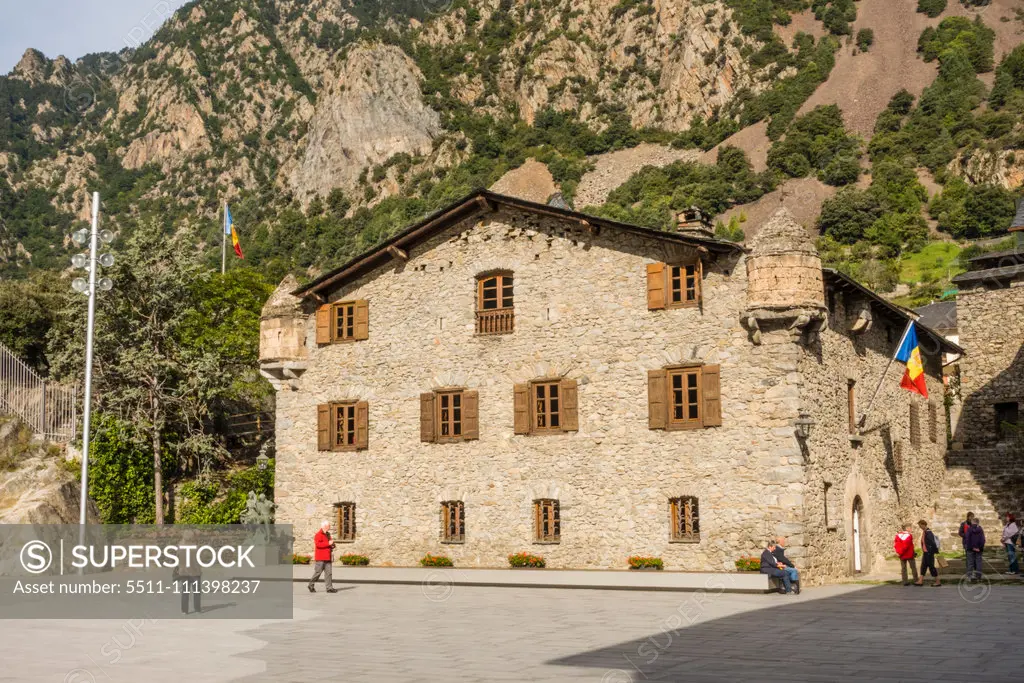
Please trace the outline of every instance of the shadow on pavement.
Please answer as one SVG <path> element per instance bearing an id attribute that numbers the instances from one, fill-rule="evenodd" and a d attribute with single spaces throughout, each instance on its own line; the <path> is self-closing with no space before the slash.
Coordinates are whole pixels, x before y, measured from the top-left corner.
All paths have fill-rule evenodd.
<path id="1" fill-rule="evenodd" d="M 652 624 L 650 636 L 546 662 L 557 665 L 595 668 L 602 683 L 627 683 L 641 681 L 730 681 L 755 680 L 808 681 L 925 681 L 948 680 L 995 681 L 1017 680 L 1022 659 L 1016 632 L 1024 602 L 1024 587 L 1004 586 L 961 590 L 955 581 L 941 587 L 880 586 L 815 600 L 780 595 L 771 606 L 702 623 L 700 602 L 667 602 L 663 621 Z M 704 604 L 712 604 L 717 597 L 705 595 Z"/>

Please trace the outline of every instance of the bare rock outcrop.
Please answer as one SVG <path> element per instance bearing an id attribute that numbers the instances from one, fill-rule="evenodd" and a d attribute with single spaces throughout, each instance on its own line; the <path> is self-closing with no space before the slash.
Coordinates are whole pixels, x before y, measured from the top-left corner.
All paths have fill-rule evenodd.
<path id="1" fill-rule="evenodd" d="M 952 174 L 961 176 L 968 182 L 972 184 L 996 184 L 1008 189 L 1017 189 L 1024 181 L 1024 155 L 1011 150 L 1002 150 L 993 152 L 983 149 L 979 149 L 966 156 L 958 156 L 948 165 L 948 169 Z"/>
<path id="2" fill-rule="evenodd" d="M 431 152 L 434 138 L 441 133 L 440 116 L 424 104 L 420 90 L 421 74 L 413 61 L 397 47 L 378 44 L 357 46 L 351 50 L 340 69 L 319 98 L 309 129 L 305 151 L 291 178 L 293 190 L 307 200 L 317 194 L 327 194 L 332 188 L 353 189 L 363 169 L 379 164 L 397 154 L 423 155 Z"/>
<path id="3" fill-rule="evenodd" d="M 700 156 L 700 151 L 689 149 L 676 149 L 663 145 L 643 143 L 636 147 L 595 156 L 590 158 L 594 165 L 592 170 L 583 175 L 577 189 L 575 205 L 580 208 L 604 203 L 611 192 L 624 183 L 634 174 L 646 166 L 663 166 L 679 161 L 696 161 Z"/>
<path id="4" fill-rule="evenodd" d="M 544 203 L 559 190 L 547 166 L 531 158 L 526 161 L 523 165 L 504 174 L 490 189 L 495 192 L 534 202 Z"/>

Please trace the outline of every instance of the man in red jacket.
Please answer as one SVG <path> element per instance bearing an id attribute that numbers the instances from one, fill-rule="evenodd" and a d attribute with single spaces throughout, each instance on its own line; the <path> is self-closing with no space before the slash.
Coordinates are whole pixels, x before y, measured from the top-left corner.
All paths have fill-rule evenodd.
<path id="1" fill-rule="evenodd" d="M 308 589 L 311 593 L 315 592 L 315 583 L 323 572 L 327 593 L 333 593 L 338 591 L 332 587 L 332 552 L 335 546 L 330 534 L 330 523 L 326 520 L 321 523 L 321 529 L 314 535 L 315 553 L 314 557 L 315 565 L 315 571 L 308 585 Z"/>
<path id="2" fill-rule="evenodd" d="M 909 564 L 912 573 L 914 582 L 918 581 L 918 573 L 915 561 L 915 546 L 910 524 L 904 524 L 902 531 L 897 534 L 894 540 L 894 548 L 901 562 L 901 569 L 903 584 L 905 586 L 909 586 L 907 569 Z"/>

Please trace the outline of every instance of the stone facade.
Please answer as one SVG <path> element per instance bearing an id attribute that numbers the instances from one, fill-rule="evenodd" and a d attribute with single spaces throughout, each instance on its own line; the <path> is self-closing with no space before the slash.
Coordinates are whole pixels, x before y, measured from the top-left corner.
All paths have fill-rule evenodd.
<path id="1" fill-rule="evenodd" d="M 961 382 L 960 389 L 963 405 L 955 439 L 969 447 L 993 445 L 999 440 L 995 411 L 996 403 L 1012 402 L 1020 404 L 1024 413 L 1024 318 L 1018 313 L 1024 309 L 1024 278 L 1003 288 L 989 289 L 982 285 L 959 293 L 957 305 L 960 343 L 969 352 L 960 360 Z"/>
<path id="2" fill-rule="evenodd" d="M 859 443 L 850 443 L 846 405 L 847 377 L 869 385 L 878 377 L 895 342 L 880 321 L 859 336 L 848 332 L 847 303 L 837 304 L 820 329 L 805 320 L 773 318 L 754 333 L 743 322 L 749 308 L 746 255 L 738 250 L 723 254 L 647 235 L 501 205 L 495 212 L 464 220 L 420 241 L 402 258 L 336 286 L 330 301 L 365 299 L 369 302 L 369 339 L 317 347 L 313 303 L 305 302 L 307 358 L 289 383 L 277 383 L 276 520 L 294 525 L 299 552 L 337 502 L 356 502 L 357 534 L 341 551 L 367 554 L 375 565 L 414 565 L 426 552 L 450 555 L 457 566 L 505 567 L 507 554 L 525 550 L 544 555 L 551 568 L 625 568 L 628 555 L 659 555 L 668 569 L 731 570 L 737 557 L 758 554 L 767 536 L 789 535 L 790 553 L 811 569 L 812 582 L 851 570 L 850 518 L 854 495 L 863 500 L 865 564 L 887 552 L 895 523 L 913 517 L 935 501 L 944 445 L 928 442 L 906 455 L 902 474 L 891 473 L 890 444 L 904 437 L 910 394 L 897 388 L 902 368 L 892 368 Z M 651 430 L 648 423 L 647 375 L 650 370 L 688 362 L 720 365 L 722 426 L 682 431 Z M 554 376 L 577 380 L 579 430 L 544 436 L 514 434 L 513 384 Z M 451 386 L 479 391 L 479 440 L 444 444 L 420 442 L 420 393 Z M 701 307 L 648 311 L 645 284 L 646 264 L 698 258 L 704 260 Z M 369 403 L 369 448 L 353 452 L 317 451 L 317 405 L 355 398 Z M 476 276 L 499 268 L 515 275 L 515 332 L 507 335 L 475 336 Z M 700 542 L 669 542 L 669 498 L 698 496 Z M 534 545 L 532 503 L 537 498 L 556 498 L 561 508 L 561 543 Z M 441 501 L 465 502 L 465 543 L 441 543 Z M 802 411 L 818 422 L 806 444 L 796 439 L 793 424 Z M 825 481 L 832 483 L 830 522 L 837 530 L 825 530 L 823 487 Z M 929 386 L 941 397 L 938 364 L 928 362 Z"/>

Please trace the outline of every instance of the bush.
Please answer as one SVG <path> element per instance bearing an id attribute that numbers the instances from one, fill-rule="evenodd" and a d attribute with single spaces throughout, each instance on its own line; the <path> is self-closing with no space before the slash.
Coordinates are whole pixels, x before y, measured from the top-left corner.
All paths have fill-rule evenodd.
<path id="1" fill-rule="evenodd" d="M 312 559 L 311 555 L 299 554 L 292 554 L 292 564 L 297 565 L 309 565 Z"/>
<path id="2" fill-rule="evenodd" d="M 737 571 L 760 571 L 760 559 L 757 557 L 742 557 L 734 561 Z"/>
<path id="3" fill-rule="evenodd" d="M 868 28 L 864 28 L 859 30 L 856 36 L 857 47 L 862 51 L 867 51 L 874 42 L 874 33 L 872 29 Z"/>
<path id="4" fill-rule="evenodd" d="M 368 566 L 370 561 L 368 556 L 356 554 L 344 554 L 339 557 L 339 560 L 342 565 L 353 566 Z"/>
<path id="5" fill-rule="evenodd" d="M 963 49 L 977 73 L 984 73 L 993 70 L 995 32 L 986 26 L 978 16 L 974 21 L 964 17 L 947 17 L 936 28 L 930 27 L 923 31 L 918 42 L 918 50 L 926 61 L 932 61 L 938 58 L 949 48 Z"/>
<path id="6" fill-rule="evenodd" d="M 929 17 L 934 18 L 940 15 L 945 9 L 947 4 L 947 0 L 918 0 L 917 12 L 925 14 Z"/>
<path id="7" fill-rule="evenodd" d="M 540 568 L 544 568 L 546 564 L 544 557 L 533 555 L 527 552 L 522 552 L 514 554 L 509 554 L 508 559 L 510 567 L 519 568 L 525 567 Z"/>
<path id="8" fill-rule="evenodd" d="M 454 565 L 453 561 L 446 556 L 426 554 L 419 562 L 422 567 L 453 567 Z"/>
<path id="9" fill-rule="evenodd" d="M 664 570 L 664 565 L 662 559 L 657 557 L 631 556 L 628 559 L 629 568 L 633 570 L 653 568 L 659 570 Z"/>

